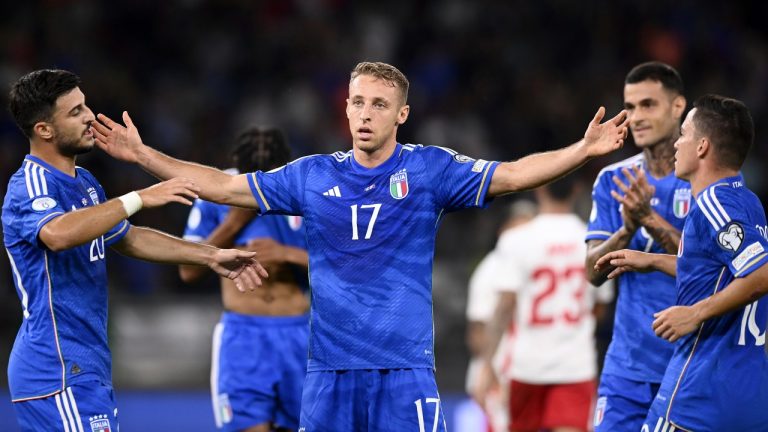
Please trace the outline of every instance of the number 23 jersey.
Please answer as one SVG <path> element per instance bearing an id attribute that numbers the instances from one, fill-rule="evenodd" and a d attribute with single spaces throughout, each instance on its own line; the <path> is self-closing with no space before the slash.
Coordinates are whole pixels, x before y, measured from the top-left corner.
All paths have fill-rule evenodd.
<path id="1" fill-rule="evenodd" d="M 443 213 L 464 208 L 485 206 L 487 190 L 497 163 L 472 159 L 440 147 L 397 144 L 393 155 L 379 166 L 368 169 L 355 162 L 352 151 L 304 157 L 268 173 L 259 172 L 248 174 L 248 181 L 262 212 L 300 215 L 304 217 L 307 233 L 311 291 L 309 371 L 355 369 L 434 368 L 431 280 L 436 232 Z"/>

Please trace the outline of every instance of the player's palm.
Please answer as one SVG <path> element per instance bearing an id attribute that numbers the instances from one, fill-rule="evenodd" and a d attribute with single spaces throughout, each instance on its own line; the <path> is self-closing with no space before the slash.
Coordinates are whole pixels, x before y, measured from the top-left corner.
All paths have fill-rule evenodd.
<path id="1" fill-rule="evenodd" d="M 193 200 L 197 198 L 200 189 L 191 179 L 178 177 L 158 183 L 145 189 L 138 191 L 139 196 L 141 197 L 144 208 L 151 208 L 161 206 L 171 202 L 176 202 L 187 205 L 191 205 Z"/>
<path id="2" fill-rule="evenodd" d="M 652 254 L 628 249 L 609 252 L 598 259 L 594 267 L 599 273 L 611 267 L 615 268 L 606 276 L 610 279 L 617 278 L 620 274 L 631 271 L 642 272 L 648 272 L 654 270 L 653 265 Z"/>
<path id="3" fill-rule="evenodd" d="M 95 141 L 98 147 L 114 158 L 130 162 L 137 162 L 139 150 L 143 144 L 138 131 L 127 112 L 125 110 L 122 115 L 125 126 L 118 123 L 103 114 L 97 114 L 97 120 L 91 124 L 94 134 Z"/>
<path id="4" fill-rule="evenodd" d="M 628 128 L 629 120 L 627 111 L 623 110 L 617 115 L 604 123 L 600 123 L 605 114 L 605 107 L 600 107 L 595 116 L 588 126 L 584 136 L 584 141 L 586 145 L 588 156 L 593 157 L 600 156 L 616 150 L 622 147 L 628 132 Z"/>

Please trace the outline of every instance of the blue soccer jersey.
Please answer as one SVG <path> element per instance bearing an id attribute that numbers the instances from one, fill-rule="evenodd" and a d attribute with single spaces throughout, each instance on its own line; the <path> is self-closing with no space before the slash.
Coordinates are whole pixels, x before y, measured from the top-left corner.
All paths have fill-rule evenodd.
<path id="1" fill-rule="evenodd" d="M 613 375 L 641 382 L 660 383 L 673 348 L 653 333 L 652 328 L 653 314 L 674 304 L 676 292 L 674 278 L 659 272 L 644 273 L 628 272 L 620 276 L 613 334 L 604 363 L 603 374 Z M 636 166 L 646 167 L 643 153 L 607 167 L 601 171 L 593 187 L 593 206 L 588 225 L 586 240 L 606 240 L 623 226 L 620 204 L 611 195 L 611 191 L 624 194 L 611 179 L 615 176 L 628 183 L 621 169 Z M 652 208 L 664 219 L 677 229 L 681 230 L 691 205 L 690 184 L 675 177 L 673 173 L 660 179 L 647 175 L 649 184 L 655 186 L 655 193 L 651 201 Z M 660 244 L 656 243 L 642 226 L 635 234 L 628 245 L 629 249 L 658 253 L 667 253 Z"/>
<path id="2" fill-rule="evenodd" d="M 52 253 L 37 237 L 44 225 L 65 212 L 96 205 L 107 200 L 102 187 L 87 170 L 77 167 L 74 178 L 33 156 L 27 155 L 21 167 L 10 179 L 2 210 L 4 241 L 13 273 L 15 285 L 22 304 L 24 317 L 10 356 L 8 372 L 10 391 L 14 401 L 43 397 L 62 391 L 69 385 L 95 379 L 111 386 L 111 362 L 107 339 L 107 282 L 105 247 L 122 239 L 129 229 L 128 221 L 123 221 L 99 238 L 68 250 Z"/>
<path id="3" fill-rule="evenodd" d="M 365 168 L 355 161 L 352 151 L 301 158 L 273 171 L 248 174 L 248 180 L 262 212 L 303 215 L 307 231 L 311 291 L 309 371 L 355 369 L 434 368 L 431 280 L 436 233 L 442 213 L 463 208 L 485 206 L 488 187 L 497 163 L 471 159 L 448 149 L 398 144 L 390 159 L 375 168 Z"/>
<path id="4" fill-rule="evenodd" d="M 765 351 L 766 324 L 768 320 L 768 299 L 762 298 L 740 309 L 706 321 L 695 331 L 676 342 L 674 352 L 646 423 L 652 431 L 657 424 L 669 423 L 682 430 L 709 431 L 768 431 L 768 358 Z M 741 175 L 723 179 L 708 187 L 696 197 L 697 206 L 693 208 L 685 224 L 677 261 L 677 305 L 691 305 L 723 289 L 736 278 L 746 276 L 768 262 L 768 241 L 766 237 L 766 217 L 760 201 L 745 185 Z"/>

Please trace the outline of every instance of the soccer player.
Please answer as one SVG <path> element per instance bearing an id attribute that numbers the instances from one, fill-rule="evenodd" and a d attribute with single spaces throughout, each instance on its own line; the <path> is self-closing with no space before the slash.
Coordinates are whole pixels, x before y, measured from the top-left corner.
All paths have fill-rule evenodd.
<path id="1" fill-rule="evenodd" d="M 484 362 L 484 351 L 487 345 L 486 327 L 493 317 L 498 301 L 501 281 L 498 277 L 497 265 L 499 265 L 496 250 L 491 250 L 478 264 L 469 281 L 467 308 L 467 344 L 471 356 L 467 373 L 465 388 L 468 394 L 474 394 Z M 482 408 L 485 414 L 481 420 L 488 425 L 484 428 L 490 432 L 508 431 L 507 385 L 485 392 L 483 400 L 476 401 Z M 520 199 L 510 205 L 506 219 L 499 230 L 499 235 L 532 219 L 537 213 L 536 204 L 526 199 Z M 505 332 L 499 348 L 493 360 L 494 372 L 501 378 L 506 380 L 511 363 L 511 355 L 509 347 L 514 337 L 514 330 L 510 326 Z"/>
<path id="2" fill-rule="evenodd" d="M 673 354 L 642 431 L 768 431 L 768 357 L 765 351 L 766 323 L 768 319 L 768 253 L 767 225 L 764 209 L 759 199 L 747 187 L 740 171 L 754 139 L 754 126 L 748 108 L 740 101 L 716 95 L 706 95 L 697 100 L 682 125 L 682 133 L 675 145 L 675 174 L 690 182 L 696 202 L 686 221 L 677 255 L 651 254 L 625 250 L 609 253 L 597 262 L 598 268 L 612 267 L 610 277 L 632 271 L 660 270 L 677 277 L 677 305 L 656 313 L 653 328 L 657 336 L 675 343 Z"/>
<path id="3" fill-rule="evenodd" d="M 495 354 L 501 338 L 510 322 L 514 323 L 515 335 L 511 349 L 512 355 L 509 413 L 511 420 L 509 431 L 522 432 L 545 430 L 557 432 L 588 431 L 596 387 L 597 365 L 594 333 L 596 324 L 595 316 L 604 304 L 612 301 L 612 283 L 606 283 L 597 289 L 586 282 L 584 265 L 586 252 L 583 243 L 587 225 L 572 211 L 578 185 L 573 175 L 535 190 L 540 213 L 529 222 L 502 234 L 495 250 L 498 262 L 495 278 L 500 288 L 498 305 L 488 328 L 482 382 L 493 382 L 491 360 Z"/>
<path id="4" fill-rule="evenodd" d="M 635 143 L 641 150 L 639 154 L 602 170 L 595 181 L 592 194 L 593 206 L 588 224 L 586 269 L 588 281 L 597 286 L 603 283 L 609 270 L 596 271 L 594 265 L 598 258 L 608 252 L 625 248 L 658 253 L 676 251 L 684 221 L 690 207 L 690 185 L 674 176 L 674 143 L 678 136 L 681 119 L 686 105 L 681 77 L 674 68 L 658 61 L 637 65 L 626 76 L 624 88 L 624 105 L 629 114 L 631 132 Z M 653 313 L 673 304 L 675 297 L 674 279 L 662 273 L 655 272 L 646 274 L 630 273 L 622 275 L 618 281 L 618 294 L 612 339 L 606 355 L 598 389 L 594 421 L 595 432 L 639 430 L 659 386 L 673 348 L 654 336 L 650 326 Z"/>
<path id="5" fill-rule="evenodd" d="M 513 162 L 502 163 L 473 159 L 446 148 L 397 143 L 396 131 L 408 119 L 407 78 L 393 66 L 383 63 L 360 62 L 351 74 L 346 112 L 352 137 L 352 151 L 300 158 L 277 170 L 231 176 L 214 169 L 174 159 L 145 145 L 127 113 L 122 114 L 127 128 L 100 114 L 96 134 L 100 147 L 114 157 L 136 163 L 161 179 L 178 174 L 195 179 L 205 200 L 258 209 L 262 212 L 301 215 L 306 222 L 311 292 L 309 364 L 303 392 L 300 430 L 445 430 L 434 373 L 431 279 L 436 231 L 443 213 L 470 207 L 483 207 L 494 196 L 534 188 L 572 171 L 590 159 L 621 147 L 627 131 L 625 111 L 601 124 L 605 110 L 601 107 L 588 127 L 584 139 L 563 149 L 529 156 Z"/>
<path id="6" fill-rule="evenodd" d="M 110 246 L 121 254 L 156 262 L 205 265 L 244 288 L 252 288 L 259 282 L 251 252 L 220 249 L 188 242 L 148 228 L 133 226 L 125 219 L 142 208 L 157 207 L 173 201 L 190 205 L 198 189 L 190 179 L 174 179 L 108 201 L 99 183 L 89 172 L 75 164 L 77 156 L 92 149 L 94 141 L 91 125 L 95 117 L 87 105 L 77 76 L 64 70 L 39 70 L 25 75 L 13 84 L 9 97 L 11 113 L 22 132 L 29 138 L 30 150 L 21 167 L 10 179 L 2 208 L 4 242 L 23 309 L 23 320 L 10 356 L 8 374 L 10 391 L 21 429 L 25 431 L 53 431 L 118 430 L 117 414 L 111 381 L 111 362 L 107 339 L 107 284 L 105 247 Z"/>
<path id="7" fill-rule="evenodd" d="M 272 430 L 298 430 L 302 388 L 307 362 L 308 328 L 307 268 L 306 235 L 301 218 L 296 216 L 256 216 L 252 210 L 229 207 L 197 199 L 188 218 L 184 238 L 191 241 L 201 241 L 219 247 L 236 247 L 256 251 L 261 264 L 266 267 L 270 276 L 257 291 L 241 293 L 228 278 L 221 278 L 222 302 L 225 310 L 214 331 L 211 382 L 212 401 L 217 428 L 226 431 L 266 432 Z M 282 132 L 278 128 L 248 128 L 238 135 L 233 153 L 234 168 L 232 174 L 275 169 L 290 161 L 290 150 Z M 206 267 L 181 265 L 180 276 L 186 282 L 193 282 L 205 274 Z"/>

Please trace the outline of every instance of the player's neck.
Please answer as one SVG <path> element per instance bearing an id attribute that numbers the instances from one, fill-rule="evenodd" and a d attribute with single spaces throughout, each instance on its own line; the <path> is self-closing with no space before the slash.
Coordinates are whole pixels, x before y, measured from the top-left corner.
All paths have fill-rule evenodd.
<path id="1" fill-rule="evenodd" d="M 643 149 L 647 168 L 649 174 L 656 178 L 663 178 L 670 174 L 674 171 L 674 155 L 675 153 L 674 144 L 680 134 L 675 133 L 665 138 L 654 145 Z"/>
<path id="2" fill-rule="evenodd" d="M 30 154 L 42 160 L 62 172 L 75 178 L 76 173 L 76 156 L 71 156 L 63 155 L 59 153 L 55 144 L 46 142 L 44 143 L 37 143 L 32 140 L 30 148 Z"/>
<path id="3" fill-rule="evenodd" d="M 372 151 L 364 151 L 358 146 L 353 146 L 353 156 L 358 164 L 366 168 L 374 168 L 386 162 L 393 154 L 397 145 L 397 141 L 393 138 L 391 141 Z"/>
<path id="4" fill-rule="evenodd" d="M 716 183 L 725 178 L 737 176 L 740 171 L 727 168 L 719 167 L 710 167 L 707 169 L 701 169 L 691 176 L 690 181 L 692 193 L 696 197 L 705 189 L 709 186 Z"/>

